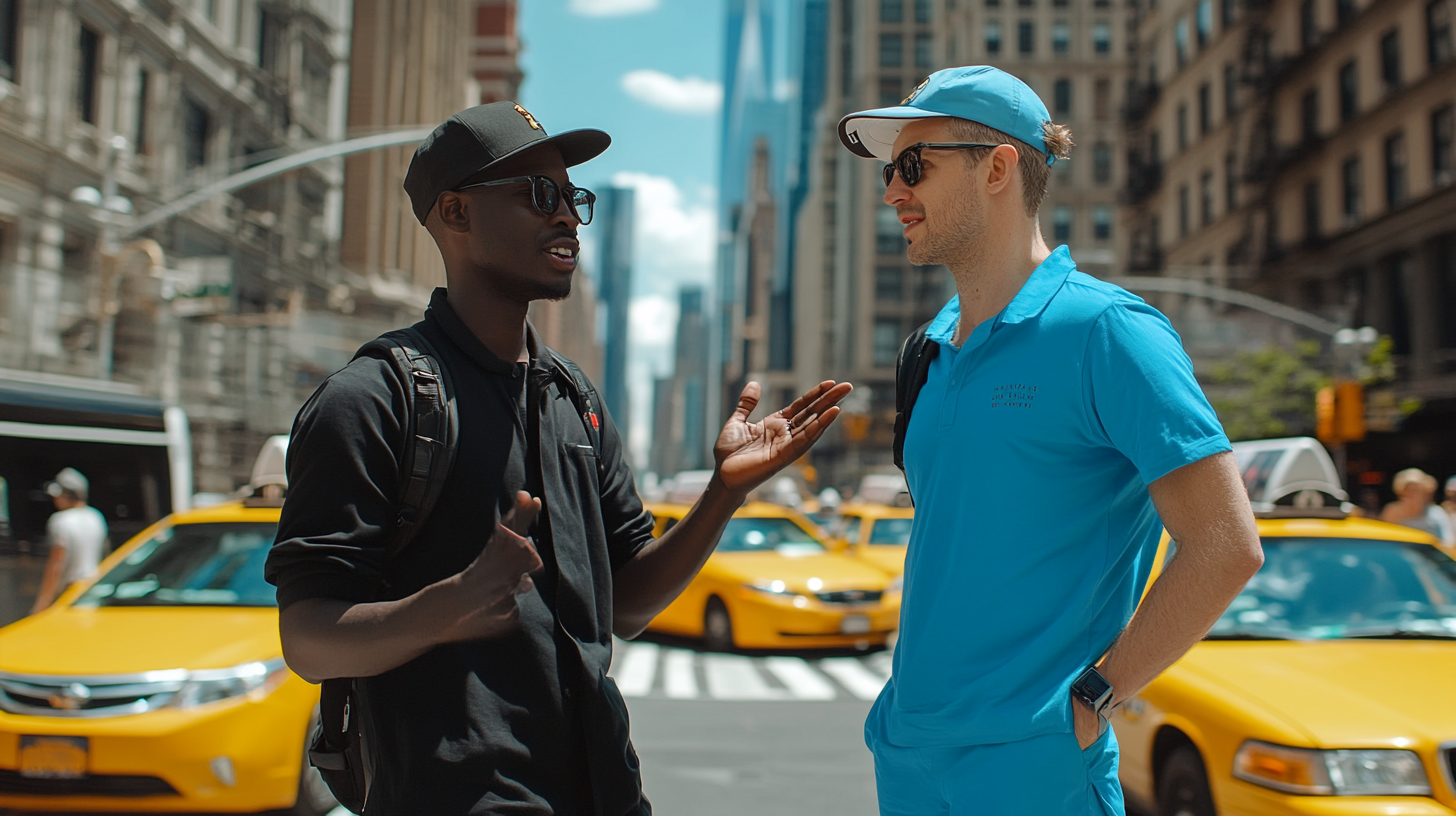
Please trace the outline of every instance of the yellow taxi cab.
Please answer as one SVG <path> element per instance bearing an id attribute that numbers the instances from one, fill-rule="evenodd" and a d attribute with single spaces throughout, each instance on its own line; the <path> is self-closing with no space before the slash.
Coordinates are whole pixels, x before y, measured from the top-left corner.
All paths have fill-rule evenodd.
<path id="1" fill-rule="evenodd" d="M 733 514 L 714 553 L 685 591 L 647 626 L 650 631 L 702 639 L 710 650 L 721 651 L 737 648 L 864 648 L 881 645 L 898 624 L 900 593 L 888 590 L 891 578 L 882 571 L 826 548 L 815 525 L 797 511 L 774 504 L 750 502 Z M 679 504 L 658 504 L 648 507 L 657 519 L 655 535 L 663 534 L 685 516 L 690 507 Z"/>
<path id="2" fill-rule="evenodd" d="M 875 566 L 893 576 L 903 574 L 914 511 L 909 507 L 895 507 L 881 504 L 855 502 L 839 507 L 832 535 L 845 549 L 846 553 Z"/>
<path id="3" fill-rule="evenodd" d="M 1451 816 L 1456 813 L 1456 564 L 1427 533 L 1397 525 L 1347 516 L 1332 462 L 1315 440 L 1299 439 L 1234 446 L 1257 513 L 1266 562 L 1200 643 L 1111 717 L 1121 747 L 1120 776 L 1129 802 L 1162 816 L 1306 814 L 1310 816 Z M 1177 549 L 1165 536 L 1155 562 L 1161 566 Z"/>
<path id="4" fill-rule="evenodd" d="M 48 610 L 0 629 L 0 808 L 36 811 L 139 812 L 251 812 L 276 809 L 300 816 L 320 816 L 336 806 L 318 774 L 306 764 L 305 748 L 320 691 L 292 673 L 282 659 L 274 588 L 263 579 L 263 563 L 275 535 L 280 513 L 275 500 L 241 501 L 173 514 L 148 527 L 103 561 L 94 577 L 73 586 Z"/>

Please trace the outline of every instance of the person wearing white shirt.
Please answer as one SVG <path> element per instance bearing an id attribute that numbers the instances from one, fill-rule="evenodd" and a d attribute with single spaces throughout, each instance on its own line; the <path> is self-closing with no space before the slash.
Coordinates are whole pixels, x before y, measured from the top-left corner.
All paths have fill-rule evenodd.
<path id="1" fill-rule="evenodd" d="M 46 492 L 51 496 L 57 511 L 47 520 L 47 533 L 50 549 L 32 615 L 48 608 L 71 584 L 88 576 L 97 569 L 104 552 L 108 529 L 103 515 L 88 504 L 89 481 L 72 467 L 62 469 L 46 487 Z"/>
<path id="2" fill-rule="evenodd" d="M 1456 545 L 1456 527 L 1447 511 L 1433 502 L 1437 485 L 1434 477 L 1417 468 L 1409 468 L 1396 474 L 1391 485 L 1398 499 L 1387 504 L 1381 516 L 1382 520 L 1400 524 L 1429 532 L 1448 546 Z"/>

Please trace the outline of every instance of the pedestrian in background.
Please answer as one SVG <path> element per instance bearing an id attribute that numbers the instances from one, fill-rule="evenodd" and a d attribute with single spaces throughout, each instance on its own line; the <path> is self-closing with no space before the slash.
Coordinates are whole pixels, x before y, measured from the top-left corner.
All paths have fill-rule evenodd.
<path id="1" fill-rule="evenodd" d="M 1456 545 L 1456 528 L 1453 524 L 1451 515 L 1443 508 L 1433 503 L 1438 483 L 1435 478 L 1418 468 L 1409 468 L 1396 473 L 1392 483 L 1392 489 L 1398 499 L 1386 505 L 1380 517 L 1383 520 L 1422 530 L 1435 536 L 1448 545 Z"/>
<path id="2" fill-rule="evenodd" d="M 884 161 L 885 202 L 899 212 L 911 264 L 948 266 L 959 292 L 903 351 L 900 366 L 927 372 L 904 435 L 903 461 L 916 509 L 905 570 L 902 615 L 892 675 L 866 721 L 866 739 L 874 759 L 882 815 L 939 813 L 1121 816 L 1124 810 L 1108 716 L 1200 640 L 1263 562 L 1253 515 L 1231 448 L 1168 319 L 1133 295 L 1078 271 L 1066 247 L 1047 248 L 1037 217 L 1054 160 L 1068 156 L 1071 133 L 1050 121 L 1045 105 L 1021 80 L 989 66 L 974 66 L 933 73 L 901 106 L 850 114 L 839 123 L 840 139 L 855 154 Z M 1180 546 L 1133 618 L 1163 526 Z M 1057 512 L 1046 512 L 1045 495 L 1058 496 Z"/>
<path id="3" fill-rule="evenodd" d="M 802 456 L 836 416 L 849 384 L 821 383 L 787 408 L 749 424 L 761 387 L 749 382 L 714 447 L 715 469 L 691 512 L 660 539 L 639 497 L 621 438 L 602 406 L 592 403 L 581 371 L 544 345 L 526 318 L 531 301 L 568 297 L 577 265 L 579 227 L 591 220 L 594 195 L 571 184 L 566 169 L 599 155 L 611 141 L 601 130 L 577 130 L 550 137 L 530 112 L 508 101 L 463 110 L 434 131 L 416 151 L 404 181 L 414 212 L 442 252 L 448 287 L 435 290 L 423 320 L 410 330 L 440 365 L 458 411 L 459 442 L 437 503 L 408 549 L 386 561 L 391 532 L 404 521 L 397 498 L 410 387 L 386 360 L 362 356 L 323 383 L 296 419 L 287 457 L 289 491 L 265 575 L 277 586 L 283 651 L 290 668 L 312 682 L 352 677 L 362 733 L 368 816 L 490 814 L 649 814 L 623 700 L 607 673 L 614 635 L 632 639 L 683 590 L 711 554 L 729 519 L 750 491 Z"/>
<path id="4" fill-rule="evenodd" d="M 1446 511 L 1453 527 L 1456 528 L 1456 474 L 1448 478 L 1444 486 L 1444 500 L 1440 506 Z"/>
<path id="5" fill-rule="evenodd" d="M 108 530 L 104 516 L 88 504 L 89 482 L 83 474 L 68 466 L 62 470 L 44 487 L 57 511 L 49 517 L 46 526 L 49 552 L 42 576 L 41 586 L 32 609 L 32 615 L 48 608 L 71 584 L 88 576 L 97 569 L 104 553 Z"/>

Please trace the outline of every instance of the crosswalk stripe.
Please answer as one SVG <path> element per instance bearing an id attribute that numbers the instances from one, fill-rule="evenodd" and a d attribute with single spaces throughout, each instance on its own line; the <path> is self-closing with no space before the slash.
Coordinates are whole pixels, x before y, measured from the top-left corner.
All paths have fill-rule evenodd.
<path id="1" fill-rule="evenodd" d="M 765 668 L 787 687 L 790 695 L 795 699 L 810 700 L 832 700 L 837 696 L 834 687 L 809 665 L 807 661 L 797 657 L 778 656 L 766 658 L 764 662 Z"/>
<path id="2" fill-rule="evenodd" d="M 714 699 L 727 700 L 765 700 L 786 699 L 790 696 L 787 691 L 770 687 L 754 666 L 753 660 L 744 656 L 720 654 L 709 654 L 705 660 L 705 672 L 709 693 Z"/>
<path id="3" fill-rule="evenodd" d="M 621 650 L 620 669 L 612 671 L 618 687 L 624 697 L 641 697 L 649 694 L 654 684 L 660 648 L 656 643 L 636 643 Z"/>
<path id="4" fill-rule="evenodd" d="M 698 697 L 698 685 L 694 665 L 694 652 L 680 649 L 672 649 L 667 651 L 664 662 L 664 690 L 669 698 L 680 699 L 694 699 Z"/>
<path id="5" fill-rule="evenodd" d="M 820 669 L 831 676 L 847 689 L 853 695 L 863 700 L 875 700 L 886 682 L 885 678 L 878 676 L 872 672 L 861 662 L 855 658 L 845 657 L 843 658 L 826 658 L 819 662 Z"/>

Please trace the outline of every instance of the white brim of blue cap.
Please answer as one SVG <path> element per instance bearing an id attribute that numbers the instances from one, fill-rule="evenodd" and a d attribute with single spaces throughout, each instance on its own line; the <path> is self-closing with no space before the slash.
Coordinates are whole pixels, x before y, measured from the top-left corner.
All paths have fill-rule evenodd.
<path id="1" fill-rule="evenodd" d="M 841 119 L 838 130 L 842 142 L 850 151 L 863 158 L 875 158 L 889 163 L 894 158 L 893 145 L 906 123 L 911 120 L 920 119 L 950 117 L 950 114 L 939 113 L 912 106 L 895 106 L 850 114 Z"/>

